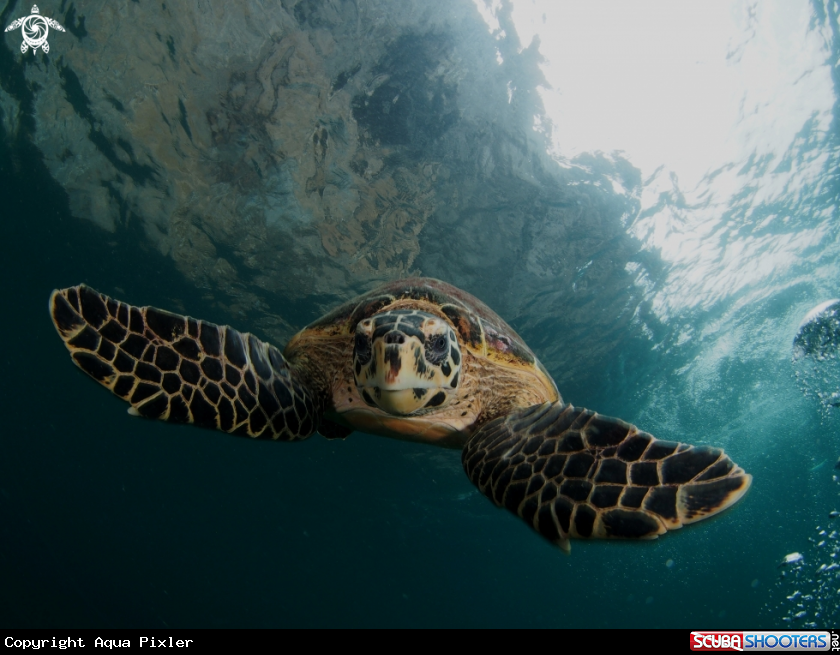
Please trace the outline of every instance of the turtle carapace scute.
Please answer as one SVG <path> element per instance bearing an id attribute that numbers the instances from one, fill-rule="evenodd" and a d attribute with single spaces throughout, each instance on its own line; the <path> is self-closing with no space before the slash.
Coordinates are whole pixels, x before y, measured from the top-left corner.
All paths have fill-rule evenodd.
<path id="1" fill-rule="evenodd" d="M 130 404 L 130 412 L 144 417 L 193 424 L 251 438 L 291 441 L 305 439 L 318 432 L 327 438 L 343 438 L 355 431 L 461 449 L 463 466 L 472 483 L 494 503 L 518 515 L 543 536 L 568 552 L 570 537 L 650 539 L 721 512 L 739 500 L 749 488 L 752 479 L 720 449 L 659 440 L 625 422 L 564 403 L 551 376 L 515 331 L 478 299 L 453 286 L 427 277 L 390 282 L 339 307 L 295 335 L 282 351 L 248 333 L 149 307 L 136 307 L 112 299 L 82 285 L 54 291 L 50 299 L 50 315 L 76 366 Z"/>

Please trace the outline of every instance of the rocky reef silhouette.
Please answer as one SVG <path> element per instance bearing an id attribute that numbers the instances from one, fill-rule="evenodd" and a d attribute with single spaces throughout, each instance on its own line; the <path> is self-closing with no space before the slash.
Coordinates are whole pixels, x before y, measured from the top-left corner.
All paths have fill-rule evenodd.
<path id="1" fill-rule="evenodd" d="M 7 136 L 26 129 L 21 107 L 28 102 L 35 120 L 30 135 L 51 174 L 66 191 L 72 214 L 109 232 L 139 234 L 151 251 L 172 260 L 187 280 L 231 314 L 238 324 L 282 345 L 297 328 L 283 307 L 312 301 L 314 315 L 385 280 L 416 274 L 438 277 L 461 286 L 484 300 L 522 331 L 561 384 L 590 374 L 593 360 L 608 354 L 642 302 L 630 276 L 640 248 L 625 232 L 625 222 L 638 210 L 640 172 L 620 157 L 597 154 L 568 161 L 549 155 L 550 129 L 537 92 L 542 79 L 537 41 L 524 48 L 515 35 L 507 2 L 497 13 L 499 28 L 490 31 L 471 0 L 286 0 L 279 2 L 153 4 L 99 0 L 53 12 L 68 30 L 46 55 L 20 55 L 6 41 L 7 57 L 29 90 L 8 81 L 0 89 L 0 114 Z"/>

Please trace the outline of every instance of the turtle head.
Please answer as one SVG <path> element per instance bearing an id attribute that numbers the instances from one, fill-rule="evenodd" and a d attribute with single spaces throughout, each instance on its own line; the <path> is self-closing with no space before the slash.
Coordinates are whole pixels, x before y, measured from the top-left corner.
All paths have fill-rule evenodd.
<path id="1" fill-rule="evenodd" d="M 431 314 L 415 310 L 393 310 L 381 312 L 359 322 L 356 327 L 353 360 L 355 382 L 362 399 L 368 404 L 393 415 L 404 416 L 445 406 L 457 395 L 462 359 L 456 333 L 445 320 Z"/>

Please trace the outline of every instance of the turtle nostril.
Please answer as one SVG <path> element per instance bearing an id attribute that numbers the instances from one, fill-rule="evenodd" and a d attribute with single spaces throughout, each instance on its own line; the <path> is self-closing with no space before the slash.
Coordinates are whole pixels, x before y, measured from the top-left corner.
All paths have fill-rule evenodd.
<path id="1" fill-rule="evenodd" d="M 385 335 L 385 344 L 403 344 L 405 341 L 405 336 L 400 332 L 396 331 L 392 331 Z"/>

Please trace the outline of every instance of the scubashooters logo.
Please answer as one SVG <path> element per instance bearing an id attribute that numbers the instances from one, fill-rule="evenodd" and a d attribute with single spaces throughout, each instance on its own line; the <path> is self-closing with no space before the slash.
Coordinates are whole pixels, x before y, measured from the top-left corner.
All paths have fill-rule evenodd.
<path id="1" fill-rule="evenodd" d="M 37 5 L 33 5 L 30 15 L 14 20 L 4 31 L 9 32 L 20 27 L 22 32 L 23 42 L 21 45 L 21 52 L 25 54 L 30 47 L 34 52 L 41 46 L 44 53 L 48 53 L 50 48 L 47 38 L 50 27 L 65 33 L 65 29 L 55 20 L 40 15 Z"/>
<path id="2" fill-rule="evenodd" d="M 692 631 L 690 637 L 690 650 L 695 651 L 787 651 L 829 651 L 832 647 L 833 639 L 828 631 L 727 631 Z"/>

